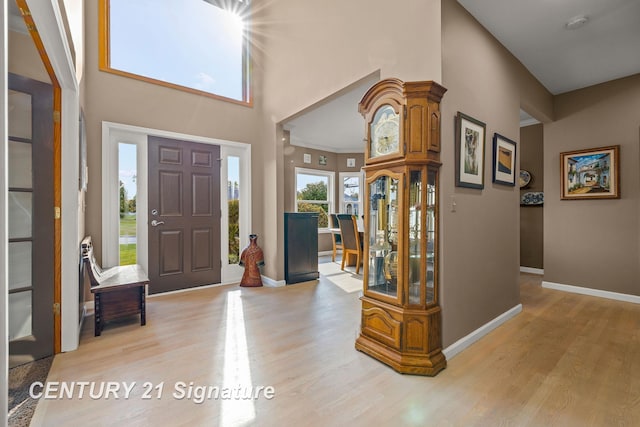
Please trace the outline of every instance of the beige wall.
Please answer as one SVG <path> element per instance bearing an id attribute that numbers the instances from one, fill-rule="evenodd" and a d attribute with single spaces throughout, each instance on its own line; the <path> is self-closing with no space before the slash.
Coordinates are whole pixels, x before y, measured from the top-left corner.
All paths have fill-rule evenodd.
<path id="1" fill-rule="evenodd" d="M 253 6 L 259 10 L 254 26 L 260 35 L 260 50 L 267 53 L 257 66 L 264 70 L 263 92 L 264 118 L 260 134 L 266 173 L 260 189 L 264 191 L 265 203 L 264 217 L 266 274 L 272 277 L 283 278 L 283 213 L 285 209 L 284 174 L 284 146 L 278 124 L 285 119 L 373 73 L 379 71 L 381 78 L 396 77 L 405 80 L 441 80 L 441 55 L 440 0 L 404 0 L 401 7 L 383 0 L 368 0 L 305 2 L 295 0 L 256 1 Z"/>
<path id="2" fill-rule="evenodd" d="M 12 31 L 8 31 L 8 68 L 9 72 L 27 77 L 36 80 L 51 84 L 50 78 L 43 64 L 39 54 L 34 44 L 30 35 Z"/>
<path id="3" fill-rule="evenodd" d="M 544 264 L 546 281 L 635 295 L 640 295 L 640 214 L 639 210 L 640 190 L 640 131 L 640 74 L 557 96 L 555 100 L 556 121 L 544 125 L 545 206 L 544 211 Z M 617 200 L 560 200 L 560 187 L 559 156 L 561 152 L 620 144 L 620 182 L 621 198 Z"/>
<path id="4" fill-rule="evenodd" d="M 444 0 L 442 5 L 443 85 L 448 89 L 441 104 L 442 113 L 441 194 L 440 200 L 441 230 L 441 293 L 443 313 L 443 345 L 447 346 L 519 304 L 519 188 L 492 184 L 492 135 L 497 132 L 515 141 L 519 141 L 519 112 L 521 105 L 528 105 L 527 111 L 535 111 L 538 117 L 553 116 L 551 94 L 532 78 L 525 68 L 454 0 Z M 454 172 L 454 118 L 458 110 L 486 123 L 484 190 L 480 190 L 455 187 Z M 455 198 L 456 211 L 452 212 L 451 204 Z"/>
<path id="5" fill-rule="evenodd" d="M 97 1 L 85 2 L 86 36 L 86 53 L 85 88 L 87 95 L 85 105 L 88 145 L 89 186 L 87 195 L 86 232 L 92 234 L 97 258 L 101 258 L 102 233 L 101 144 L 101 122 L 107 121 L 162 130 L 252 144 L 253 208 L 253 233 L 262 234 L 262 223 L 260 219 L 263 208 L 260 188 L 263 174 L 262 150 L 259 144 L 255 144 L 257 137 L 257 127 L 260 122 L 259 107 L 252 108 L 189 93 L 103 72 L 98 70 L 98 14 Z M 254 78 L 259 81 L 259 71 L 254 71 Z"/>
<path id="6" fill-rule="evenodd" d="M 520 266 L 543 269 L 543 205 L 520 206 Z M 544 192 L 543 126 L 543 124 L 537 124 L 524 127 L 520 129 L 520 149 L 519 153 L 520 163 L 520 168 L 528 171 L 532 174 L 532 179 L 527 187 L 520 190 L 520 196 L 528 192 Z"/>

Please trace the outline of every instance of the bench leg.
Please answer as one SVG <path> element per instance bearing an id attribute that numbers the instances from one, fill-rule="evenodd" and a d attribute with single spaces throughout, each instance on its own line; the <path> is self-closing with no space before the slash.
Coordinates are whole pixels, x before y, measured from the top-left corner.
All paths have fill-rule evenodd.
<path id="1" fill-rule="evenodd" d="M 94 320 L 95 318 L 94 327 L 94 336 L 101 336 L 102 324 L 102 310 L 100 298 L 100 293 L 96 293 L 94 296 Z"/>

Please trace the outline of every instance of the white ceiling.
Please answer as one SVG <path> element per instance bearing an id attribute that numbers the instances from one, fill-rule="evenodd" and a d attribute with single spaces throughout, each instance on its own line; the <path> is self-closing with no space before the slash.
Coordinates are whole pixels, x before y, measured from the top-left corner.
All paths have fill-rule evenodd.
<path id="1" fill-rule="evenodd" d="M 292 118 L 285 120 L 283 125 L 284 129 L 290 131 L 290 144 L 299 146 L 341 153 L 364 152 L 365 124 L 363 118 L 358 111 L 358 104 L 367 90 L 379 80 L 377 73 L 360 81 L 343 91 L 310 107 Z"/>
<path id="2" fill-rule="evenodd" d="M 640 72 L 640 0 L 457 0 L 464 7 L 517 58 L 551 93 L 558 94 L 615 79 L 635 74 Z M 581 15 L 589 19 L 582 27 L 570 30 L 565 28 L 567 22 Z"/>

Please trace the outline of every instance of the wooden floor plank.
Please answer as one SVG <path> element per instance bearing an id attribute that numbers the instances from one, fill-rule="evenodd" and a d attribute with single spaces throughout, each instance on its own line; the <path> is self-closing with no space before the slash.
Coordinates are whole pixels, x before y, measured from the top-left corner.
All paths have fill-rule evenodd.
<path id="1" fill-rule="evenodd" d="M 86 425 L 117 426 L 169 425 L 350 426 L 380 425 L 399 426 L 450 425 L 505 426 L 539 425 L 578 426 L 640 425 L 640 306 L 541 288 L 539 276 L 523 274 L 520 281 L 523 311 L 448 362 L 448 367 L 434 378 L 401 375 L 353 348 L 361 317 L 358 293 L 349 293 L 325 279 L 281 288 L 243 288 L 227 286 L 156 297 L 148 299 L 148 324 L 141 328 L 135 318 L 106 326 L 102 337 L 92 337 L 91 322 L 85 321 L 79 350 L 56 356 L 47 381 L 119 381 L 137 384 L 129 399 L 40 399 L 32 426 Z M 263 385 L 275 387 L 275 398 L 246 401 L 208 400 L 200 404 L 171 397 L 175 383 L 182 381 L 203 386 Z M 144 382 L 165 386 L 162 398 L 143 399 Z"/>

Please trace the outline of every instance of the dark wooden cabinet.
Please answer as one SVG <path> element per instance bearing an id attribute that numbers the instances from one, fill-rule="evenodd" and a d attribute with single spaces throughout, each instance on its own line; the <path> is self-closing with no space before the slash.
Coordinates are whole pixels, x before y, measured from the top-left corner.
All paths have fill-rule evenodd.
<path id="1" fill-rule="evenodd" d="M 319 215 L 316 213 L 285 213 L 284 221 L 285 257 L 285 279 L 287 284 L 290 284 L 319 279 L 318 262 L 318 219 Z"/>

